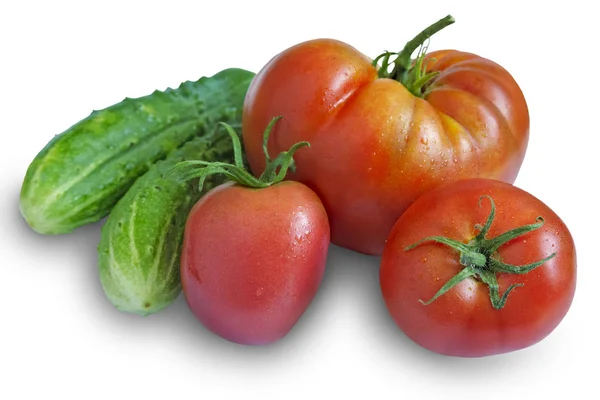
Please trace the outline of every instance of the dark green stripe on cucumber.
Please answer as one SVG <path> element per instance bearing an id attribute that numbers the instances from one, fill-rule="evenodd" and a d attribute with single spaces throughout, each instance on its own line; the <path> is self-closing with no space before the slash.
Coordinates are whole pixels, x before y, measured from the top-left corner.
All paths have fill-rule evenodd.
<path id="1" fill-rule="evenodd" d="M 42 234 L 58 234 L 67 233 L 80 226 L 97 221 L 105 217 L 138 177 L 146 173 L 153 164 L 203 132 L 207 126 L 212 130 L 218 121 L 230 119 L 240 115 L 245 95 L 254 73 L 240 69 L 226 69 L 210 77 L 182 83 L 178 88 L 155 92 L 147 96 L 134 99 L 128 99 L 92 114 L 53 138 L 37 155 L 28 168 L 22 186 L 20 196 L 20 211 L 31 228 Z"/>

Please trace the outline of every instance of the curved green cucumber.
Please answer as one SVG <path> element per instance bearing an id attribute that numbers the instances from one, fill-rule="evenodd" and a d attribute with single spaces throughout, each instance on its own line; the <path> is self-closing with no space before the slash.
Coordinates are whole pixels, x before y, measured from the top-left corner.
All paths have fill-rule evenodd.
<path id="1" fill-rule="evenodd" d="M 212 130 L 217 122 L 229 118 L 241 110 L 246 92 L 254 73 L 245 70 L 232 68 L 224 70 L 211 77 L 203 77 L 197 81 L 184 82 L 176 89 L 154 92 L 147 96 L 134 99 L 128 98 L 103 110 L 93 112 L 87 117 L 52 139 L 37 155 L 28 167 L 21 189 L 19 206 L 21 213 L 31 228 L 42 234 L 58 234 L 67 233 L 78 227 L 104 218 L 137 178 L 145 173 L 158 160 L 163 159 L 171 152 L 202 132 L 202 128 L 209 126 Z"/>
<path id="2" fill-rule="evenodd" d="M 177 162 L 193 159 L 230 162 L 234 156 L 231 141 L 224 131 L 211 136 L 195 138 L 163 160 L 159 161 L 145 174 L 136 181 L 114 207 L 102 228 L 98 252 L 98 265 L 101 282 L 106 296 L 117 309 L 146 316 L 158 312 L 175 300 L 181 291 L 180 266 L 179 262 L 185 224 L 189 212 L 198 199 L 209 189 L 222 182 L 222 178 L 212 177 L 206 181 L 202 191 L 198 190 L 197 184 L 177 182 L 168 172 Z"/>

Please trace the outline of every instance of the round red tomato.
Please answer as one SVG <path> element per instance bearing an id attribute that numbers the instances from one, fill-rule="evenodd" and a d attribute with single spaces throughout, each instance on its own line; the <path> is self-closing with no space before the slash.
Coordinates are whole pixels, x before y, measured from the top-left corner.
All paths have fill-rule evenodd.
<path id="1" fill-rule="evenodd" d="M 181 278 L 185 298 L 194 315 L 211 331 L 228 340 L 243 344 L 259 345 L 274 342 L 287 334 L 306 310 L 318 290 L 324 271 L 330 237 L 328 219 L 323 205 L 314 192 L 300 182 L 284 181 L 265 188 L 254 189 L 230 182 L 209 191 L 191 210 L 186 223 L 181 261 Z"/>
<path id="2" fill-rule="evenodd" d="M 435 352 L 452 356 L 475 357 L 497 354 L 525 348 L 539 342 L 555 329 L 570 308 L 576 288 L 576 255 L 574 242 L 566 225 L 552 210 L 536 197 L 510 184 L 488 179 L 468 179 L 439 187 L 418 198 L 395 223 L 382 256 L 380 274 L 381 291 L 389 312 L 401 330 L 416 343 Z"/>
<path id="3" fill-rule="evenodd" d="M 330 218 L 333 243 L 362 253 L 380 255 L 392 226 L 405 209 L 420 195 L 441 184 L 463 178 L 480 177 L 492 178 L 512 183 L 516 177 L 526 152 L 529 130 L 529 116 L 525 98 L 512 76 L 498 64 L 474 54 L 452 50 L 439 51 L 411 60 L 411 55 L 426 36 L 420 36 L 401 52 L 395 70 L 389 73 L 375 67 L 370 59 L 348 44 L 332 39 L 309 40 L 284 50 L 269 61 L 255 77 L 246 96 L 243 113 L 243 138 L 249 164 L 255 175 L 263 171 L 264 165 L 261 140 L 264 127 L 275 115 L 284 117 L 274 130 L 267 144 L 273 155 L 302 140 L 311 142 L 311 150 L 298 155 L 295 159 L 298 169 L 287 177 L 302 182 L 312 188 L 322 200 Z M 447 18 L 427 29 L 427 37 L 449 23 Z"/>

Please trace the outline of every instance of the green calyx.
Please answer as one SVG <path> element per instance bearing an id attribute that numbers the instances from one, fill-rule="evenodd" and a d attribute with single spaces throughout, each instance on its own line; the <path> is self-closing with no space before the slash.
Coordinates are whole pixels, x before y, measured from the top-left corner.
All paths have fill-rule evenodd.
<path id="1" fill-rule="evenodd" d="M 486 238 L 495 216 L 495 205 L 493 199 L 489 196 L 481 196 L 479 203 L 481 207 L 481 201 L 484 197 L 489 199 L 491 203 L 491 211 L 484 225 L 474 225 L 480 232 L 468 243 L 463 243 L 456 240 L 441 236 L 434 236 L 425 238 L 410 246 L 406 247 L 406 252 L 426 242 L 432 241 L 446 245 L 459 252 L 460 256 L 460 263 L 464 268 L 440 288 L 438 292 L 427 302 L 420 300 L 424 305 L 428 305 L 447 292 L 463 280 L 473 277 L 489 286 L 490 298 L 492 305 L 495 309 L 502 309 L 506 303 L 508 295 L 517 287 L 523 286 L 523 284 L 511 284 L 501 296 L 497 279 L 498 273 L 513 274 L 525 274 L 535 269 L 554 257 L 556 252 L 542 260 L 529 264 L 517 266 L 504 263 L 497 258 L 496 251 L 507 242 L 543 226 L 544 221 L 541 216 L 537 218 L 535 223 L 519 227 L 508 231 L 493 238 Z"/>
<path id="2" fill-rule="evenodd" d="M 301 147 L 310 146 L 309 142 L 300 142 L 293 145 L 289 150 L 279 153 L 276 158 L 271 159 L 268 152 L 267 145 L 270 134 L 274 126 L 283 117 L 277 116 L 271 120 L 264 132 L 263 139 L 263 150 L 266 160 L 266 168 L 260 177 L 256 177 L 248 171 L 244 164 L 241 142 L 238 135 L 231 126 L 223 122 L 217 123 L 217 128 L 224 127 L 232 138 L 234 155 L 234 164 L 222 162 L 212 162 L 200 160 L 191 160 L 180 162 L 171 169 L 177 180 L 183 181 L 198 178 L 198 184 L 201 190 L 208 175 L 224 174 L 229 180 L 250 188 L 263 188 L 271 186 L 284 180 L 288 170 L 294 170 L 293 154 Z"/>
<path id="3" fill-rule="evenodd" d="M 439 72 L 427 72 L 427 66 L 424 62 L 424 58 L 427 51 L 427 42 L 432 35 L 455 22 L 454 18 L 450 14 L 426 28 L 406 44 L 402 51 L 398 52 L 392 52 L 386 51 L 375 58 L 372 63 L 374 67 L 378 68 L 378 76 L 381 78 L 387 78 L 396 80 L 400 82 L 414 95 L 418 97 L 425 97 L 432 82 Z M 412 60 L 412 54 L 419 49 L 416 59 Z M 388 70 L 393 66 L 391 72 Z"/>

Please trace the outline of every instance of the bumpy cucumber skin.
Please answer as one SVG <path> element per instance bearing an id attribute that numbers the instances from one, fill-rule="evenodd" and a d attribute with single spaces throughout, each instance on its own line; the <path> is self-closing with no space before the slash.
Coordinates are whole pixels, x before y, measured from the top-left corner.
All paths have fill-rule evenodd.
<path id="1" fill-rule="evenodd" d="M 89 116 L 53 138 L 37 155 L 28 168 L 21 189 L 19 206 L 21 213 L 31 228 L 43 235 L 68 233 L 77 227 L 103 219 L 137 178 L 144 174 L 157 160 L 164 159 L 168 154 L 200 133 L 202 128 L 208 126 L 213 129 L 216 122 L 229 118 L 242 107 L 245 95 L 254 73 L 241 69 L 233 68 L 224 70 L 211 77 L 182 83 L 178 88 L 155 92 L 147 96 L 134 99 L 128 99 L 102 110 L 93 112 Z"/>
<path id="2" fill-rule="evenodd" d="M 136 181 L 114 207 L 102 228 L 101 239 L 98 248 L 98 263 L 100 279 L 106 296 L 118 310 L 145 316 L 158 312 L 173 302 L 181 292 L 180 269 L 180 256 L 186 219 L 191 209 L 201 195 L 224 180 L 218 176 L 209 177 L 200 192 L 195 180 L 187 183 L 179 183 L 167 172 L 179 161 L 193 159 L 231 162 L 233 157 L 231 140 L 223 131 L 215 135 L 192 140 L 163 160 L 159 161 L 145 174 Z"/>

